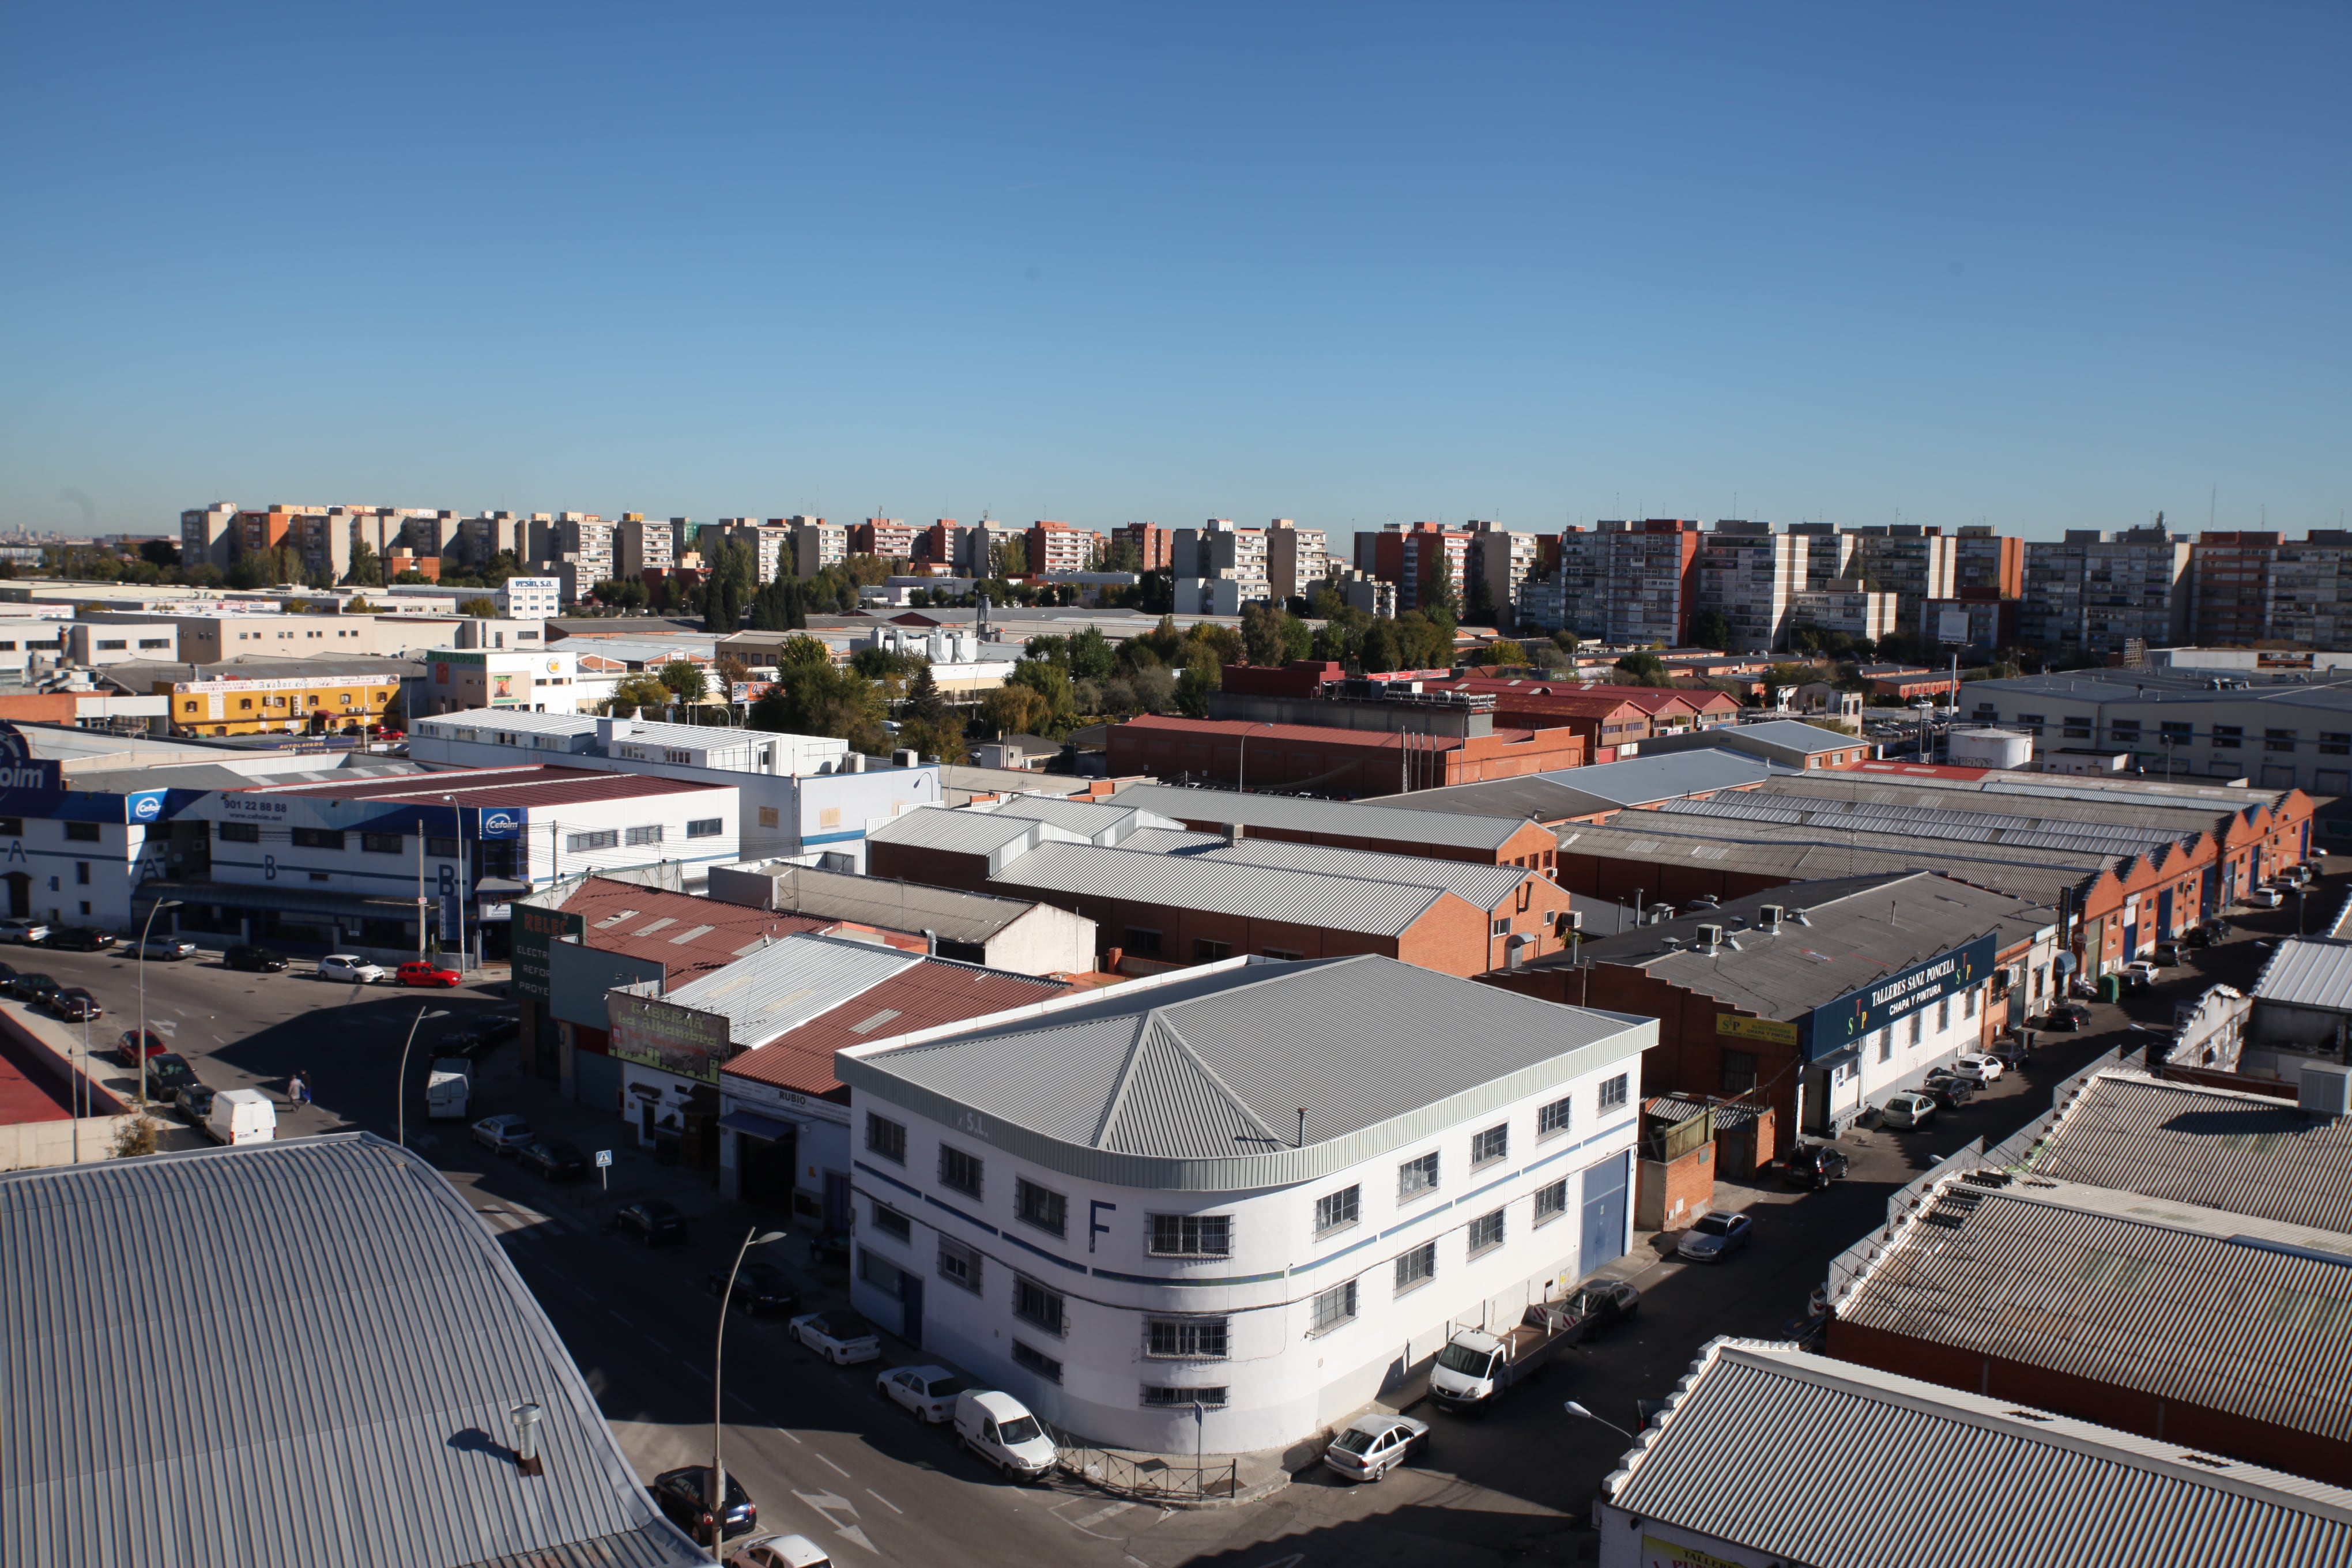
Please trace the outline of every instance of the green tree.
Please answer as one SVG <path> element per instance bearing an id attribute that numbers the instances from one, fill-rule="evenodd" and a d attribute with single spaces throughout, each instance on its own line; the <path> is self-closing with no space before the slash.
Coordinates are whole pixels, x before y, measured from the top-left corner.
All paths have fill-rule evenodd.
<path id="1" fill-rule="evenodd" d="M 1067 645 L 1067 663 L 1073 678 L 1105 681 L 1115 674 L 1118 667 L 1117 651 L 1097 628 L 1089 626 L 1070 638 Z"/>
<path id="2" fill-rule="evenodd" d="M 1709 608 L 1699 611 L 1693 616 L 1689 635 L 1693 646 L 1727 652 L 1732 648 L 1735 634 L 1728 618 L 1720 609 Z"/>
<path id="3" fill-rule="evenodd" d="M 992 576 L 1003 579 L 1026 575 L 1029 571 L 1025 538 L 1019 534 L 1012 534 L 993 542 L 991 550 L 991 572 Z"/>
<path id="4" fill-rule="evenodd" d="M 1008 679 L 1008 684 L 1024 687 L 1037 693 L 1044 704 L 1044 712 L 1038 724 L 1027 731 L 1058 740 L 1076 725 L 1078 709 L 1067 666 L 1042 660 L 1019 660 Z"/>
<path id="5" fill-rule="evenodd" d="M 489 597 L 478 597 L 463 601 L 457 606 L 458 614 L 478 618 L 497 618 L 499 613 L 495 600 Z"/>
<path id="6" fill-rule="evenodd" d="M 661 685 L 675 694 L 679 701 L 689 703 L 700 702 L 707 693 L 707 680 L 701 669 L 693 663 L 682 659 L 671 661 L 661 668 L 657 678 Z"/>
<path id="7" fill-rule="evenodd" d="M 908 683 L 901 710 L 908 720 L 937 728 L 949 722 L 950 711 L 934 677 L 928 659 L 919 662 Z"/>
<path id="8" fill-rule="evenodd" d="M 1395 620 L 1400 654 L 1405 662 L 1396 668 L 1413 669 L 1451 668 L 1454 662 L 1453 625 L 1417 609 L 1406 611 Z"/>
<path id="9" fill-rule="evenodd" d="M 887 714 L 881 691 L 872 681 L 832 664 L 828 656 L 823 662 L 792 662 L 780 665 L 780 679 L 751 707 L 747 723 L 752 728 L 781 732 L 831 736 L 847 741 L 853 748 L 867 754 L 883 754 L 888 748 L 888 735 L 883 725 Z"/>
<path id="10" fill-rule="evenodd" d="M 980 703 L 977 722 L 991 735 L 1043 733 L 1050 722 L 1051 710 L 1047 699 L 1032 687 L 1009 681 L 1004 685 L 986 693 Z"/>
<path id="11" fill-rule="evenodd" d="M 1240 629 L 1246 662 L 1253 666 L 1276 667 L 1281 661 L 1285 644 L 1281 623 L 1286 613 L 1271 605 L 1253 603 L 1243 605 L 1240 616 Z"/>
<path id="12" fill-rule="evenodd" d="M 1437 552 L 1420 609 L 1433 621 L 1441 623 L 1448 634 L 1459 624 L 1462 600 L 1459 587 L 1447 552 L 1442 548 Z"/>
<path id="13" fill-rule="evenodd" d="M 1669 673 L 1663 660 L 1654 653 L 1647 649 L 1638 649 L 1616 660 L 1614 668 L 1631 679 L 1629 684 L 1663 685 L 1669 679 Z"/>
<path id="14" fill-rule="evenodd" d="M 713 679 L 724 701 L 731 706 L 739 692 L 750 679 L 750 668 L 741 658 L 730 653 L 719 656 L 714 661 L 712 668 Z"/>
<path id="15" fill-rule="evenodd" d="M 176 571 L 180 564 L 180 551 L 178 545 L 167 540 L 150 540 L 142 542 L 139 549 L 142 561 L 163 571 Z"/>
<path id="16" fill-rule="evenodd" d="M 1507 638 L 1499 638 L 1483 650 L 1482 662 L 1488 667 L 1522 667 L 1530 664 L 1529 655 L 1524 645 Z"/>
<path id="17" fill-rule="evenodd" d="M 1202 720 L 1208 717 L 1209 695 L 1221 687 L 1223 668 L 1213 653 L 1202 647 L 1192 655 L 1175 683 L 1174 700 L 1178 710 L 1187 717 Z"/>
<path id="18" fill-rule="evenodd" d="M 1103 549 L 1101 554 L 1101 570 L 1140 574 L 1143 570 L 1140 552 L 1133 538 L 1123 536 L 1113 536 Z"/>
<path id="19" fill-rule="evenodd" d="M 1390 617 L 1374 617 L 1367 624 L 1360 639 L 1359 655 L 1363 670 L 1369 673 L 1384 673 L 1412 667 L 1406 662 L 1402 640 L 1398 634 L 1397 623 Z"/>
<path id="20" fill-rule="evenodd" d="M 648 709 L 661 710 L 675 700 L 675 693 L 653 673 L 642 672 L 626 677 L 617 684 L 611 700 L 612 710 L 616 716 L 627 717 Z"/>

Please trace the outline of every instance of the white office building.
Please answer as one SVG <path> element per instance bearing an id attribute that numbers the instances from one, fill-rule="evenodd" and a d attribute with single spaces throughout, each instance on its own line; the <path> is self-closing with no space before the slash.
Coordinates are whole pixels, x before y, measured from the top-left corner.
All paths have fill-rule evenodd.
<path id="1" fill-rule="evenodd" d="M 494 592 L 494 599 L 501 617 L 515 619 L 544 620 L 559 616 L 562 613 L 562 578 L 553 576 L 510 577 Z"/>
<path id="2" fill-rule="evenodd" d="M 1657 1040 L 1654 1021 L 1555 1005 L 1375 956 L 1310 962 L 1229 960 L 840 1052 L 835 1068 L 852 1093 L 857 1241 L 851 1289 L 857 1309 L 1088 1440 L 1150 1451 L 1267 1449 L 1307 1438 L 1405 1382 L 1463 1325 L 1517 1326 L 1528 1304 L 1554 1297 L 1630 1246 L 1630 1165 L 1638 1127 L 1640 1055 Z"/>

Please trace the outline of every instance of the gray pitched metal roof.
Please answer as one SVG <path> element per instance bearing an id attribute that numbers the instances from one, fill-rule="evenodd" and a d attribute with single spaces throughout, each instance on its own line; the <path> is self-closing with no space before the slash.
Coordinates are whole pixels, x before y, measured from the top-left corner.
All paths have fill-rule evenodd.
<path id="1" fill-rule="evenodd" d="M 1380 802 L 1341 802 L 1147 784 L 1127 785 L 1112 798 L 1119 804 L 1139 806 L 1184 824 L 1202 822 L 1312 832 L 1487 850 L 1496 849 L 1527 825 L 1524 817 L 1473 816 L 1446 812 L 1423 812 L 1402 804 L 1411 796 L 1382 797 Z"/>
<path id="2" fill-rule="evenodd" d="M 2352 1011 L 2352 942 L 2323 938 L 2290 938 L 2283 941 L 2265 964 L 2251 992 L 2256 1001 L 2333 1011 Z"/>
<path id="3" fill-rule="evenodd" d="M 666 1002 L 728 1017 L 731 1042 L 747 1047 L 763 1044 L 924 961 L 922 955 L 873 943 L 809 933 L 793 933 L 661 995 Z"/>
<path id="4" fill-rule="evenodd" d="M 967 855 L 988 855 L 1036 833 L 1041 825 L 1025 817 L 980 813 L 972 810 L 927 807 L 909 811 L 877 826 L 866 835 L 869 842 L 888 843 Z"/>
<path id="5" fill-rule="evenodd" d="M 2132 1563 L 2135 1568 L 2319 1568 L 2352 1558 L 2352 1491 L 2074 1420 L 1770 1343 L 1721 1339 L 1705 1347 L 1658 1422 L 1645 1429 L 1602 1495 L 1627 1513 L 1815 1568 L 1973 1568 L 1984 1564 Z M 1892 1455 L 1931 1464 L 1939 1483 L 1886 1460 Z M 1990 1478 L 1986 1486 L 1958 1484 L 1958 1478 Z"/>
<path id="6" fill-rule="evenodd" d="M 0 1561 L 57 1568 L 276 1568 L 283 1564 L 400 1568 L 527 1563 L 552 1568 L 665 1568 L 704 1561 L 689 1541 L 657 1514 L 552 1326 L 477 1214 L 430 1164 L 373 1135 L 351 1133 L 0 1175 Z M 541 1405 L 544 1478 L 523 1479 L 499 1450 L 514 1437 L 508 1411 L 527 1400 Z"/>
<path id="7" fill-rule="evenodd" d="M 2092 1184 L 2339 1233 L 2352 1234 L 2352 1122 L 2311 1117 L 2290 1101 L 2126 1072 L 2093 1074 L 2066 1103 L 2053 1109 L 2019 1168 L 2047 1178 Z"/>
<path id="8" fill-rule="evenodd" d="M 2352 1340 L 2328 1327 L 2343 1299 L 2352 1242 L 2345 1235 L 2036 1177 L 2000 1188 L 1954 1180 L 1923 1205 L 1839 1302 L 1830 1344 L 1846 1324 L 2017 1363 L 2338 1441 L 2352 1437 Z"/>
<path id="9" fill-rule="evenodd" d="M 1223 965 L 1079 995 L 992 1026 L 837 1058 L 837 1071 L 856 1093 L 898 1102 L 1044 1164 L 1118 1184 L 1224 1191 L 1295 1181 L 1340 1168 L 1643 1050 L 1656 1040 L 1654 1021 L 1557 1005 L 1377 956 Z M 1303 1144 L 1297 1113 L 1307 1109 Z"/>
<path id="10" fill-rule="evenodd" d="M 2135 855 L 2158 844 L 2177 842 L 2181 836 L 2159 823 L 2144 822 L 2135 825 L 2044 821 L 2021 815 L 1923 805 L 1917 803 L 1886 805 L 1848 798 L 1814 799 L 1739 792 L 1702 799 L 1663 802 L 1656 810 L 1667 816 L 1706 817 L 1823 830 L 1901 834 L 1920 839 L 2115 856 Z"/>
<path id="11" fill-rule="evenodd" d="M 1258 838 L 1245 838 L 1227 846 L 1221 838 L 1213 847 L 1184 853 L 1186 859 L 1265 867 L 1449 890 L 1483 910 L 1491 910 L 1513 895 L 1519 885 L 1537 874 L 1518 868 Z"/>
<path id="12" fill-rule="evenodd" d="M 1112 804 L 1024 795 L 971 808 L 992 815 L 1044 822 L 1097 844 L 1121 843 L 1132 833 L 1141 828 L 1181 829 L 1181 823 L 1122 801 Z"/>
<path id="13" fill-rule="evenodd" d="M 1667 736 L 1655 736 L 1641 742 L 1645 752 L 1677 752 L 1713 748 L 1738 750 L 1739 743 L 1811 755 L 1858 748 L 1871 753 L 1875 747 L 1861 737 L 1836 732 L 1798 720 L 1771 720 L 1752 723 L 1719 726 Z"/>
<path id="14" fill-rule="evenodd" d="M 775 910 L 835 920 L 851 920 L 904 931 L 932 930 L 947 941 L 977 942 L 988 940 L 1039 907 L 1031 901 L 798 865 L 789 861 L 772 861 L 734 868 L 771 877 Z"/>
<path id="15" fill-rule="evenodd" d="M 1319 874 L 1271 867 L 1067 843 L 1046 843 L 1009 861 L 993 879 L 1000 885 L 1241 915 L 1253 919 L 1389 937 L 1401 936 L 1446 893 L 1442 888 Z"/>

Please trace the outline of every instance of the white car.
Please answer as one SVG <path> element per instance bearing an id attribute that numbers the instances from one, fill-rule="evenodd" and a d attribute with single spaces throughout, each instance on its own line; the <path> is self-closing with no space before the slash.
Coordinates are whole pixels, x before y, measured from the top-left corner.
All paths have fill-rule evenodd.
<path id="1" fill-rule="evenodd" d="M 789 1329 L 793 1338 L 839 1366 L 879 1359 L 878 1329 L 854 1311 L 843 1310 L 802 1315 L 790 1320 Z"/>
<path id="2" fill-rule="evenodd" d="M 318 961 L 317 974 L 323 980 L 361 984 L 375 984 L 384 979 L 387 973 L 382 967 L 353 954 L 331 954 Z"/>
<path id="3" fill-rule="evenodd" d="M 501 1113 L 484 1118 L 473 1123 L 471 1130 L 474 1142 L 501 1155 L 512 1153 L 534 1142 L 537 1136 L 523 1115 L 516 1113 Z"/>
<path id="4" fill-rule="evenodd" d="M 1996 1082 L 2004 1073 L 2004 1064 L 1996 1057 L 1979 1053 L 1961 1053 L 1956 1058 L 1952 1068 L 1953 1076 L 1987 1085 Z"/>
<path id="5" fill-rule="evenodd" d="M 2251 907 L 2273 909 L 2281 907 L 2284 900 L 2284 893 L 2273 888 L 2255 889 L 2244 895 L 2243 901 Z"/>
<path id="6" fill-rule="evenodd" d="M 927 1423 L 942 1424 L 952 1418 L 956 1397 L 967 1384 L 943 1368 L 933 1365 L 898 1368 L 877 1375 L 877 1388 L 892 1401 Z"/>
<path id="7" fill-rule="evenodd" d="M 131 950 L 134 956 L 143 960 L 178 961 L 193 956 L 198 950 L 194 942 L 184 939 L 164 935 L 154 935 L 149 937 Z"/>
<path id="8" fill-rule="evenodd" d="M 797 1533 L 763 1536 L 739 1547 L 724 1558 L 725 1568 L 830 1568 L 832 1561 L 824 1550 L 804 1536 Z"/>
<path id="9" fill-rule="evenodd" d="M 0 941 L 24 945 L 34 945 L 45 941 L 50 933 L 50 929 L 47 923 L 28 918 L 0 918 Z"/>
<path id="10" fill-rule="evenodd" d="M 1427 1453 L 1430 1428 L 1426 1423 L 1403 1415 L 1373 1415 L 1352 1422 L 1347 1431 L 1328 1447 L 1322 1459 L 1326 1467 L 1352 1481 L 1380 1481 L 1387 1472 L 1416 1453 Z"/>

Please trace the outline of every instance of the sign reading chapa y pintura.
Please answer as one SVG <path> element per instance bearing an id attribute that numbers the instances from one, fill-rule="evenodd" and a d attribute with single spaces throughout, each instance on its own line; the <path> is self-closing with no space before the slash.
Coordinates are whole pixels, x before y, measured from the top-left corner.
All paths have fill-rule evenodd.
<path id="1" fill-rule="evenodd" d="M 1868 1036 L 1938 1001 L 1965 992 L 1990 978 L 1997 938 L 1990 933 L 1956 949 L 1874 981 L 1816 1009 L 1811 1015 L 1806 1055 L 1809 1061 L 1856 1044 Z"/>
<path id="2" fill-rule="evenodd" d="M 518 902 L 511 909 L 511 989 L 517 996 L 528 996 L 544 1004 L 551 999 L 549 944 L 564 937 L 580 935 L 585 928 L 581 915 Z"/>
<path id="3" fill-rule="evenodd" d="M 732 1039 L 728 1017 L 690 1008 L 658 999 L 617 990 L 608 993 L 609 1051 L 612 1057 L 715 1085 Z"/>

